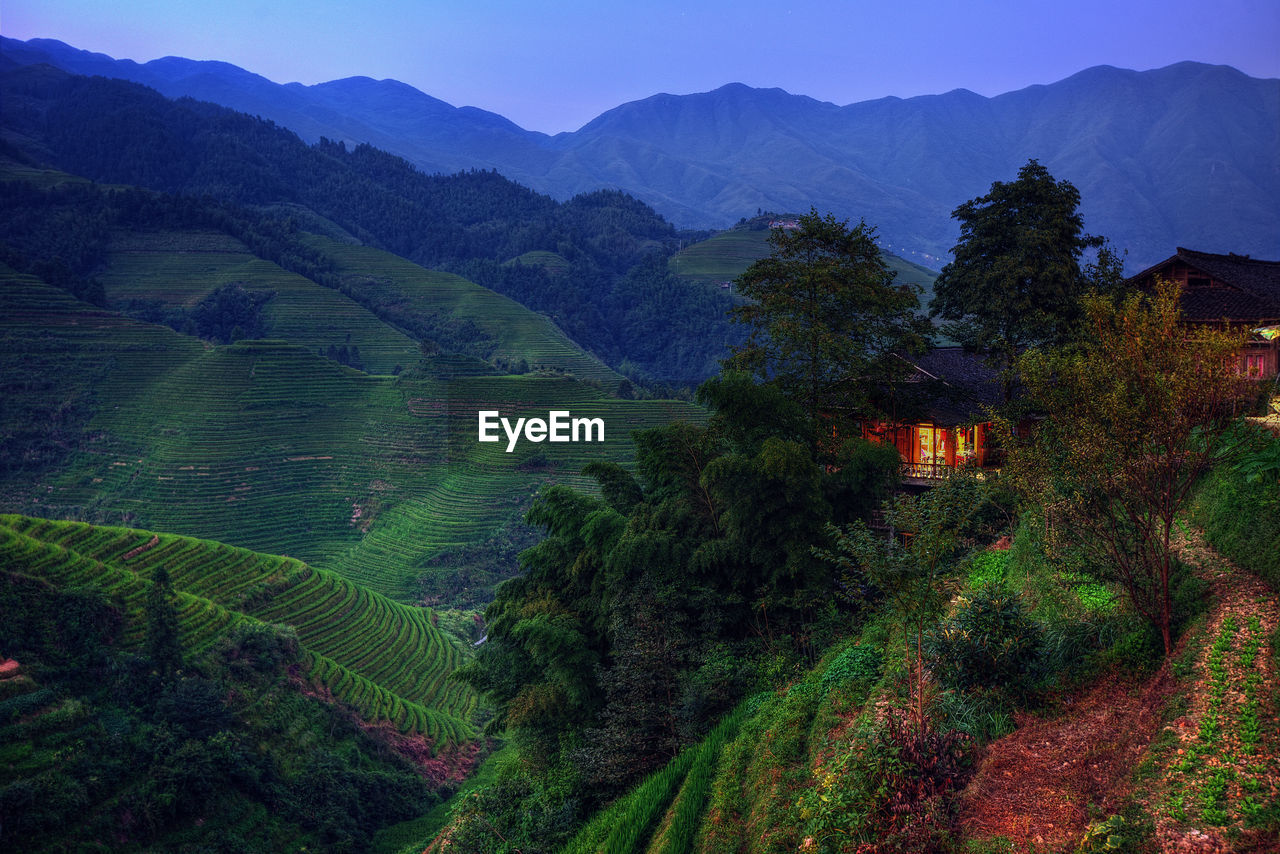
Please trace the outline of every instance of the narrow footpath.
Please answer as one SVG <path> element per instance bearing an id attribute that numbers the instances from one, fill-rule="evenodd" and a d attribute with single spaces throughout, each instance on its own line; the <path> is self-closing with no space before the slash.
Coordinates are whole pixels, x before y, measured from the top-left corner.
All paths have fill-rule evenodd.
<path id="1" fill-rule="evenodd" d="M 1005 837 L 1020 852 L 1075 851 L 1091 822 L 1134 806 L 1155 825 L 1155 849 L 1165 854 L 1225 854 L 1229 852 L 1280 852 L 1280 725 L 1277 721 L 1277 676 L 1269 643 L 1280 619 L 1278 595 L 1257 578 L 1237 568 L 1210 549 L 1196 531 L 1186 531 L 1177 544 L 1181 558 L 1210 584 L 1211 608 L 1201 627 L 1185 633 L 1174 653 L 1157 674 L 1137 683 L 1108 676 L 1062 704 L 1060 712 L 1049 718 L 1021 715 L 1015 732 L 990 744 L 961 800 L 960 824 L 967 838 Z"/>

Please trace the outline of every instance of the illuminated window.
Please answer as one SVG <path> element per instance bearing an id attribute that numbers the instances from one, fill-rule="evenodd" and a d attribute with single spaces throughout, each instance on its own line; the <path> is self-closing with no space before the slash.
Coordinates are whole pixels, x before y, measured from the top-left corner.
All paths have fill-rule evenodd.
<path id="1" fill-rule="evenodd" d="M 1265 359 L 1265 354 L 1257 353 L 1259 354 L 1245 354 L 1245 375 L 1252 378 L 1261 377 L 1264 371 Z"/>

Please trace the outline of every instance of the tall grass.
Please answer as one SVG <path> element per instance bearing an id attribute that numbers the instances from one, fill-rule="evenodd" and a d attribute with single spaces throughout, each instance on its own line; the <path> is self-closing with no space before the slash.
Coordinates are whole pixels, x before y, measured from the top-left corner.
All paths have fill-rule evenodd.
<path id="1" fill-rule="evenodd" d="M 629 854 L 646 850 L 652 830 L 670 806 L 672 815 L 658 847 L 650 850 L 664 854 L 679 854 L 690 851 L 706 804 L 717 760 L 723 747 L 736 733 L 744 720 L 752 714 L 758 704 L 754 698 L 749 698 L 724 717 L 701 742 L 686 749 L 612 805 L 599 813 L 562 849 L 561 854 Z"/>

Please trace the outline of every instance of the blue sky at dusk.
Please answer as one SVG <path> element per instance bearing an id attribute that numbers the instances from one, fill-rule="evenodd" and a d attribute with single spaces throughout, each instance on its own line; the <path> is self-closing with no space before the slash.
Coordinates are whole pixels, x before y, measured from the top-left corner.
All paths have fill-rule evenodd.
<path id="1" fill-rule="evenodd" d="M 710 90 L 729 82 L 781 89 L 841 104 L 892 95 L 906 97 L 965 88 L 987 95 L 1058 80 L 1089 66 L 1106 64 L 1142 70 L 1187 60 L 1231 65 L 1255 77 L 1280 77 L 1280 0 L 1205 0 L 1040 2 L 1036 0 L 840 2 L 833 0 L 790 4 L 776 0 L 727 0 L 614 4 L 597 0 L 470 0 L 381 0 L 377 3 L 265 0 L 220 0 L 216 3 L 155 0 L 5 0 L 0 9 L 0 33 L 15 39 L 55 38 L 80 48 L 142 62 L 168 55 L 229 61 L 277 82 L 315 83 L 355 75 L 398 79 L 457 106 L 470 105 L 500 113 L 526 128 L 550 133 L 575 129 L 611 107 L 660 92 L 683 94 Z"/>

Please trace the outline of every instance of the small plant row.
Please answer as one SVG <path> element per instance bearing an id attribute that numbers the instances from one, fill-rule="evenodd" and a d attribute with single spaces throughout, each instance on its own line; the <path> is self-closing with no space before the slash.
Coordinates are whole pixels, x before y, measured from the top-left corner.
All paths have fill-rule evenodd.
<path id="1" fill-rule="evenodd" d="M 1266 787 L 1269 774 L 1266 764 L 1246 759 L 1257 754 L 1262 734 L 1261 712 L 1263 677 L 1256 663 L 1265 636 L 1260 618 L 1250 614 L 1246 633 L 1231 614 L 1224 619 L 1205 657 L 1207 700 L 1200 724 L 1181 761 L 1173 765 L 1184 781 L 1168 797 L 1168 814 L 1184 824 L 1198 817 L 1206 826 L 1227 827 L 1242 819 L 1247 826 L 1266 809 L 1261 794 Z M 1243 701 L 1227 704 L 1227 698 L 1239 693 Z"/>

